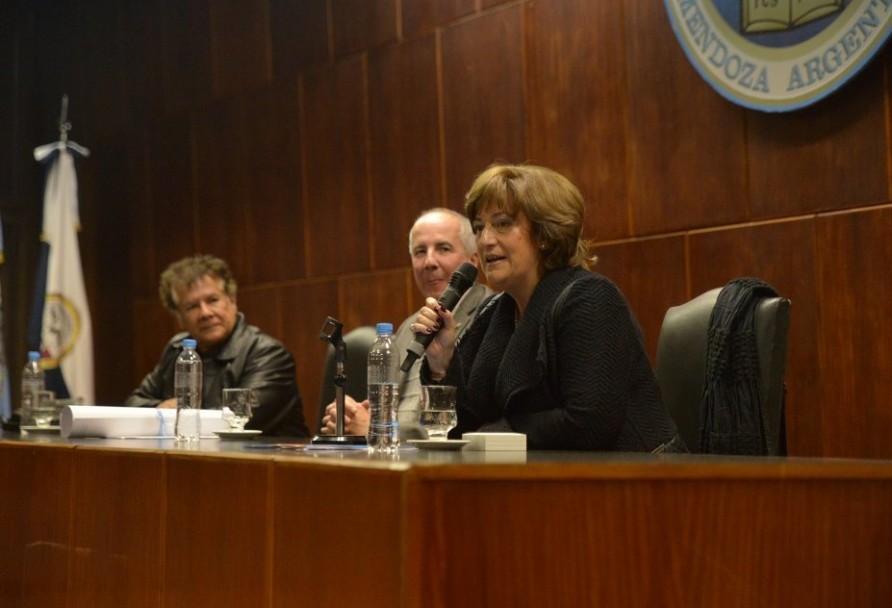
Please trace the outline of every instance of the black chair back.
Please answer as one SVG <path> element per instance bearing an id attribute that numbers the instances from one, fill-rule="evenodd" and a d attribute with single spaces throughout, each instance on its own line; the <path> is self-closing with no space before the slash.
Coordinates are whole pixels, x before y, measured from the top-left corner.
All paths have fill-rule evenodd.
<path id="1" fill-rule="evenodd" d="M 707 338 L 711 312 L 722 288 L 717 288 L 700 295 L 685 304 L 671 308 L 666 312 L 659 337 L 655 370 L 664 402 L 677 425 L 680 435 L 692 452 L 700 452 L 700 406 L 706 378 Z M 784 418 L 785 385 L 783 380 L 785 372 L 790 311 L 790 300 L 780 297 L 767 297 L 759 302 L 756 310 L 755 325 L 765 443 L 768 455 L 782 455 L 786 453 L 786 432 Z"/>

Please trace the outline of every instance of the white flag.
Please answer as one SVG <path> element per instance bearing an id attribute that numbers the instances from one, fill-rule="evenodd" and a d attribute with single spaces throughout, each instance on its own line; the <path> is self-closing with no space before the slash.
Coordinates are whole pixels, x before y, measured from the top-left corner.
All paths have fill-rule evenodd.
<path id="1" fill-rule="evenodd" d="M 78 206 L 77 181 L 73 157 L 67 146 L 72 146 L 81 153 L 88 152 L 72 143 L 42 146 L 34 152 L 38 160 L 58 149 L 58 154 L 48 172 L 44 197 L 42 240 L 49 246 L 46 283 L 46 292 L 43 309 L 41 339 L 42 364 L 47 371 L 59 366 L 71 398 L 82 398 L 86 404 L 95 403 L 92 328 L 85 288 L 77 233 L 80 227 Z"/>

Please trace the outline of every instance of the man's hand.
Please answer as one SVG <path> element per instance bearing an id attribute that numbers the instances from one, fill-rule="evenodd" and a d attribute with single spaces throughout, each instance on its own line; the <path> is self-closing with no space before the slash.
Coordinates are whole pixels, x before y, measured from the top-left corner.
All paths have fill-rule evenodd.
<path id="1" fill-rule="evenodd" d="M 345 396 L 344 413 L 344 433 L 347 435 L 366 435 L 368 431 L 370 415 L 369 412 L 369 401 L 357 402 L 350 396 Z M 321 434 L 330 435 L 334 435 L 336 431 L 336 403 L 332 402 L 326 406 L 325 413 L 322 422 Z"/>

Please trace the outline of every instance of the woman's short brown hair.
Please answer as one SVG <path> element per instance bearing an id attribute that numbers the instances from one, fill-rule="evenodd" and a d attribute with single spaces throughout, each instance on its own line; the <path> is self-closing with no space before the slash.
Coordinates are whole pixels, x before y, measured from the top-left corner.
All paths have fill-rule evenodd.
<path id="1" fill-rule="evenodd" d="M 512 215 L 521 212 L 531 221 L 534 239 L 543 245 L 543 263 L 546 270 L 578 266 L 589 268 L 598 260 L 588 252 L 589 243 L 581 238 L 584 216 L 584 201 L 578 188 L 562 175 L 548 168 L 532 165 L 514 165 L 497 163 L 484 170 L 475 180 L 465 198 L 465 213 L 472 223 L 482 210 L 489 207 L 502 210 Z"/>

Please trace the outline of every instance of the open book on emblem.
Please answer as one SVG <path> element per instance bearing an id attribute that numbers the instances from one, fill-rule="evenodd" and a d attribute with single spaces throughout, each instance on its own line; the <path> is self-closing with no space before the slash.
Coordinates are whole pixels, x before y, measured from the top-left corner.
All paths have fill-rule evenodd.
<path id="1" fill-rule="evenodd" d="M 742 10 L 742 33 L 757 33 L 790 30 L 825 16 L 844 9 L 844 0 L 741 0 Z"/>

